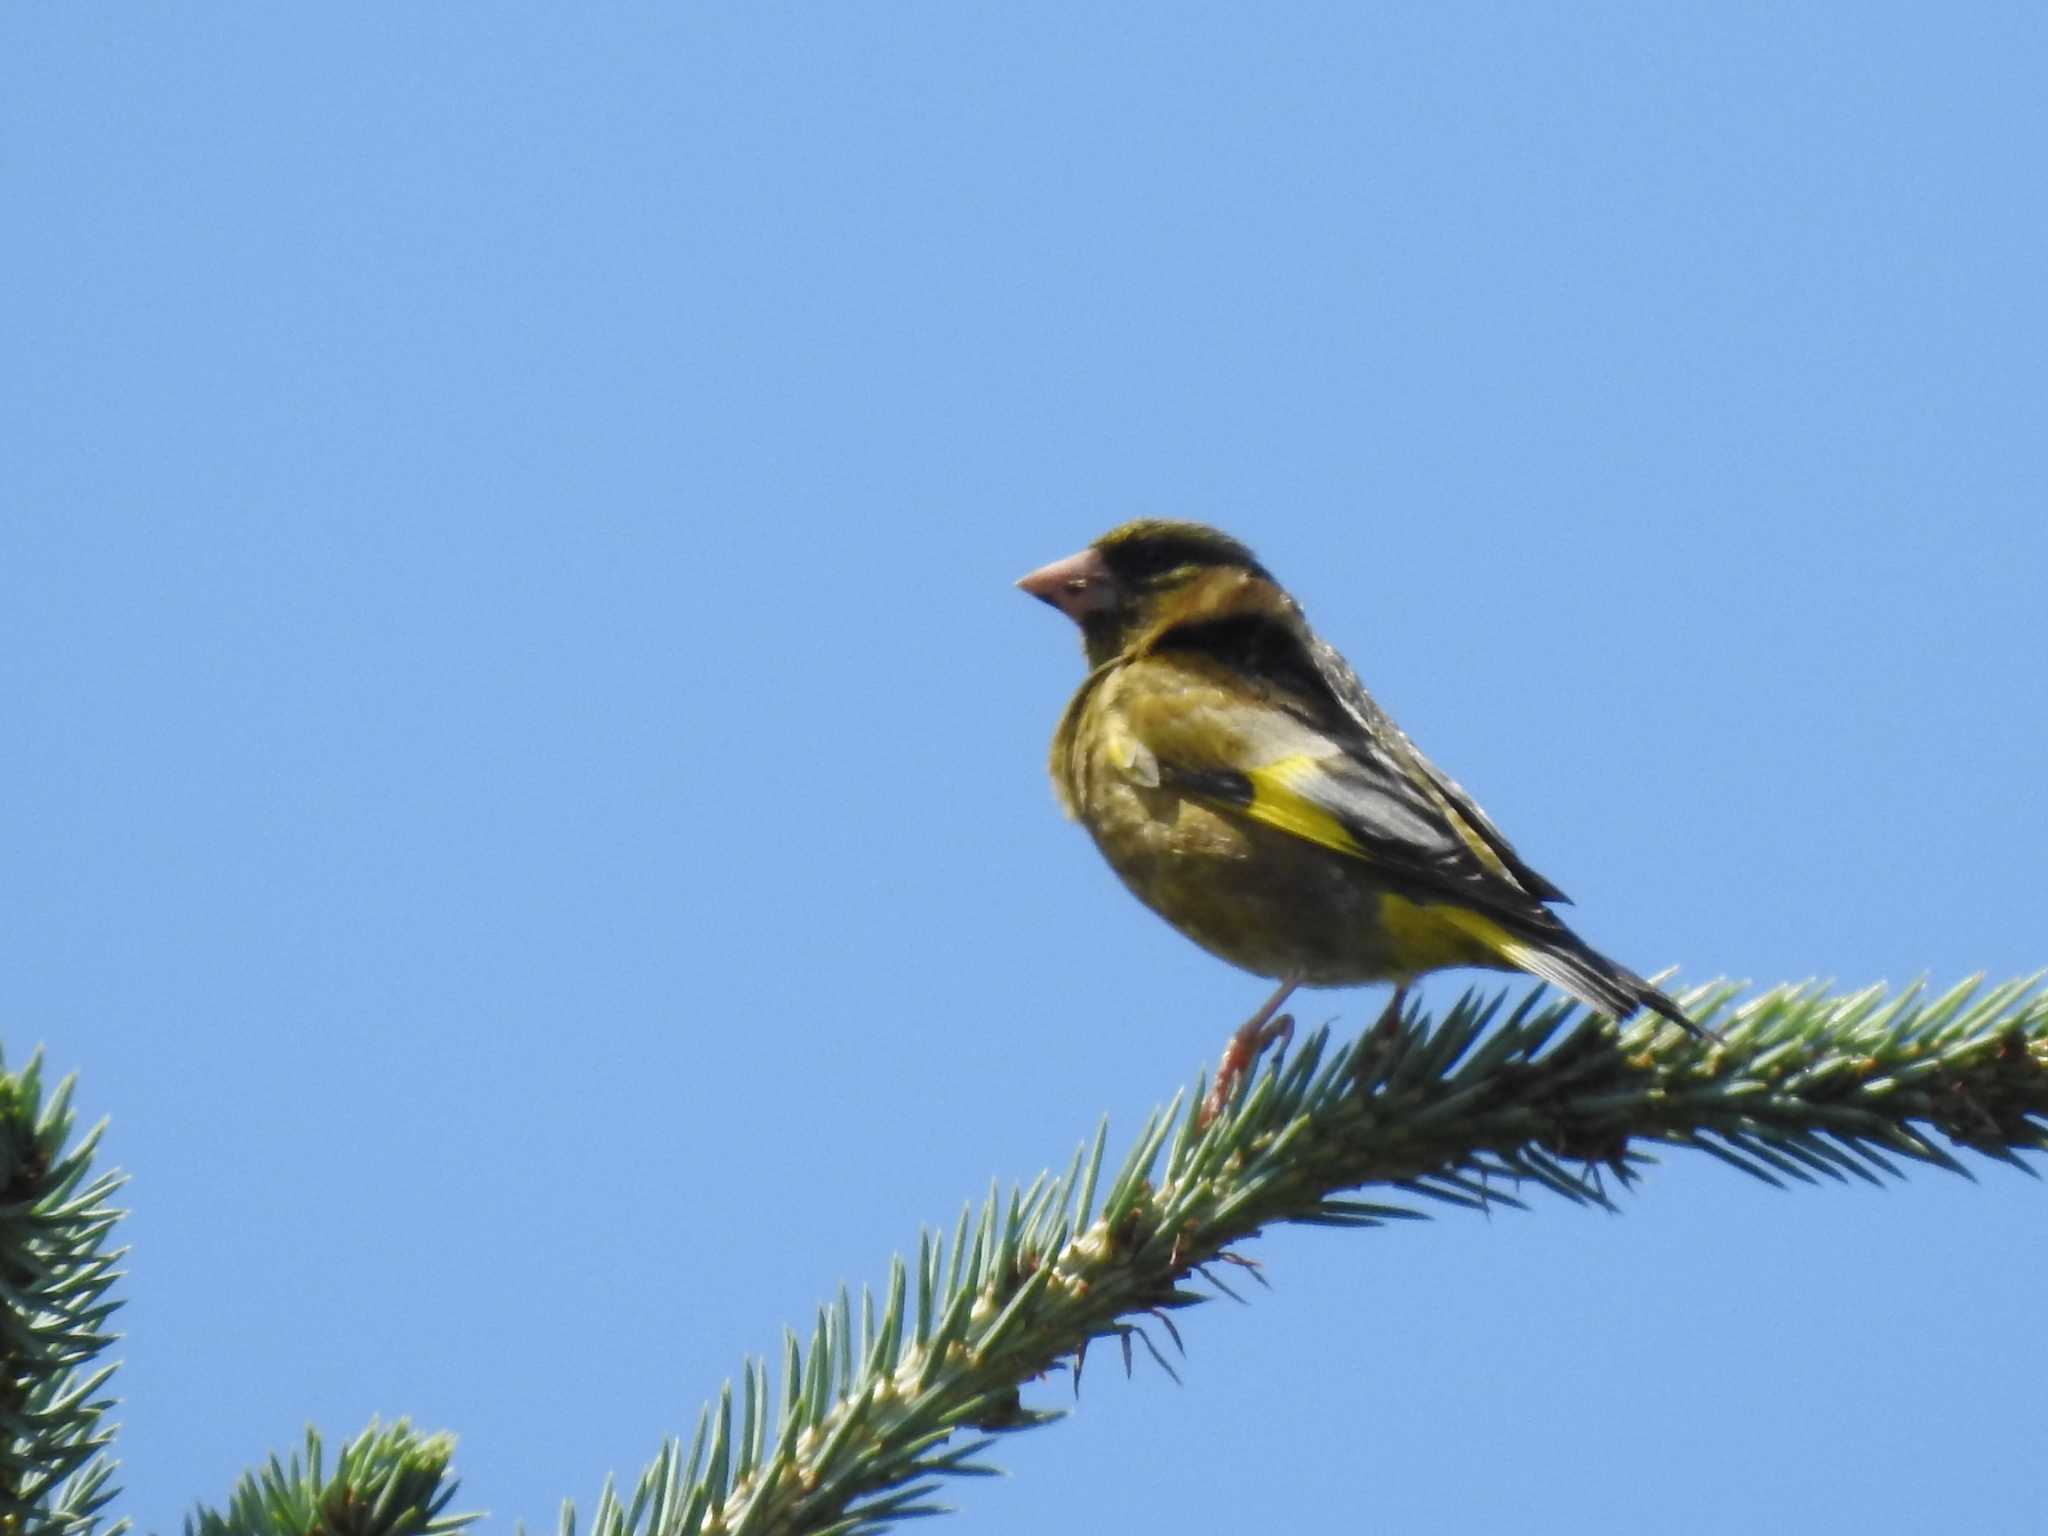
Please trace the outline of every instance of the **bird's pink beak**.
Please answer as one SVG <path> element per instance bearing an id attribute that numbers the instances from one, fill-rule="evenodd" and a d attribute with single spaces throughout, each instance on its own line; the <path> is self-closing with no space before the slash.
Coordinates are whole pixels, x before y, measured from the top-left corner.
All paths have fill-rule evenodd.
<path id="1" fill-rule="evenodd" d="M 1053 606 L 1078 623 L 1088 614 L 1104 611 L 1114 606 L 1118 596 L 1115 580 L 1101 554 L 1092 547 L 1042 567 L 1019 579 L 1016 584 L 1022 591 Z"/>

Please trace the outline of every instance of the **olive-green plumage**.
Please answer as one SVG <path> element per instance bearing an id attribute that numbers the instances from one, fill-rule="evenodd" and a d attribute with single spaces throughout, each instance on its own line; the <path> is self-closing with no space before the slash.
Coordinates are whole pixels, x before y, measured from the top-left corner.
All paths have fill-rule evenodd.
<path id="1" fill-rule="evenodd" d="M 1411 978 L 1450 965 L 1524 970 L 1556 985 L 1593 1008 L 1619 1017 L 1642 1005 L 1692 1027 L 1670 999 L 1582 942 L 1549 908 L 1565 896 L 1523 861 L 1467 794 L 1435 768 L 1375 704 L 1342 658 L 1311 631 L 1295 602 L 1240 542 L 1199 524 L 1144 519 L 1114 529 L 1079 554 L 1029 575 L 1019 584 L 1079 623 L 1090 671 L 1060 720 L 1049 763 L 1057 795 L 1134 894 L 1184 934 L 1223 959 L 1261 976 L 1322 987 Z"/>

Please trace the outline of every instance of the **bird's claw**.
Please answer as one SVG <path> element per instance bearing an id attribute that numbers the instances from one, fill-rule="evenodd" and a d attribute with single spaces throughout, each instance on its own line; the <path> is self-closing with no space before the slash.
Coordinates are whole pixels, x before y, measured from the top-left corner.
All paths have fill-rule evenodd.
<path id="1" fill-rule="evenodd" d="M 1291 1013 L 1269 1017 L 1270 1005 L 1240 1027 L 1228 1041 L 1221 1056 L 1211 1088 L 1203 1102 L 1196 1127 L 1203 1131 L 1230 1104 L 1243 1080 L 1255 1067 L 1266 1051 L 1292 1040 L 1295 1022 Z"/>

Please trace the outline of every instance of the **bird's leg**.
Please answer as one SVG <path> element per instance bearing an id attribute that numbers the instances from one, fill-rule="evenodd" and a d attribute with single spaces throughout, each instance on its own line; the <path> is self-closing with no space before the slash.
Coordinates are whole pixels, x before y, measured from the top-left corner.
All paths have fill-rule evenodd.
<path id="1" fill-rule="evenodd" d="M 1272 995 L 1232 1036 L 1224 1048 L 1213 1083 L 1201 1109 L 1198 1124 L 1204 1128 L 1225 1108 L 1245 1075 L 1272 1044 L 1291 1037 L 1293 1022 L 1290 1015 L 1274 1016 L 1299 984 L 1298 977 L 1284 977 Z"/>
<path id="2" fill-rule="evenodd" d="M 1400 1026 L 1409 986 L 1407 979 L 1397 983 L 1386 1007 L 1374 1027 L 1373 1033 L 1384 1036 L 1393 1034 Z"/>
<path id="3" fill-rule="evenodd" d="M 1352 1073 L 1361 1090 L 1369 1092 L 1400 1028 L 1409 985 L 1406 979 L 1397 983 L 1388 1003 L 1379 1018 L 1361 1039 Z"/>

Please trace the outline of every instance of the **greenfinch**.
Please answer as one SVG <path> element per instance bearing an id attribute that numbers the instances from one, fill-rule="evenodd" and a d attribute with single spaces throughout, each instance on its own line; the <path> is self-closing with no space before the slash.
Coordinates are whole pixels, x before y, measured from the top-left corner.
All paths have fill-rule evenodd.
<path id="1" fill-rule="evenodd" d="M 1089 672 L 1058 722 L 1049 768 L 1057 797 L 1135 896 L 1204 949 L 1280 986 L 1237 1035 L 1218 1078 L 1256 1058 L 1274 1015 L 1294 987 L 1395 982 L 1394 1015 L 1410 980 L 1439 968 L 1469 966 L 1530 972 L 1595 1010 L 1620 1018 L 1643 1006 L 1694 1030 L 1682 1010 L 1660 991 L 1587 945 L 1550 910 L 1568 898 L 1518 855 L 1474 801 L 1425 757 L 1372 699 L 1344 659 L 1310 629 L 1299 606 L 1243 543 L 1201 524 L 1149 519 L 1127 523 L 1017 583 L 1079 625 Z"/>

